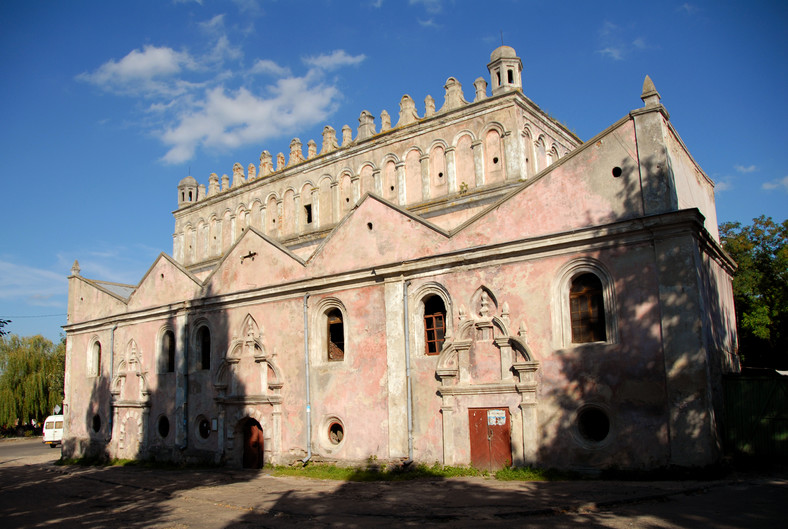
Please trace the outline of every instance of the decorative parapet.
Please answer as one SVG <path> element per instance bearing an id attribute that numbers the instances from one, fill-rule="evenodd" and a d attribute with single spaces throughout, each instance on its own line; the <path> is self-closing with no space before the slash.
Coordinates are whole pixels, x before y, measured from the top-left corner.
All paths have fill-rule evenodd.
<path id="1" fill-rule="evenodd" d="M 284 153 L 277 154 L 275 166 L 271 152 L 263 150 L 260 155 L 259 172 L 254 164 L 248 164 L 246 175 L 240 162 L 233 165 L 232 186 L 226 174 L 220 180 L 215 173 L 211 173 L 207 190 L 201 185 L 192 187 L 191 199 L 188 198 L 188 191 L 179 192 L 179 208 L 195 202 L 270 175 L 292 166 L 372 138 L 377 134 L 374 115 L 365 110 L 360 114 L 357 135 L 354 141 L 351 127 L 345 124 L 341 130 L 341 147 L 334 128 L 327 126 L 323 128 L 321 149 L 318 154 L 318 144 L 311 138 L 307 143 L 307 152 L 305 158 L 301 141 L 295 137 L 290 144 L 290 157 L 286 162 Z M 450 76 L 444 85 L 445 101 L 441 109 L 436 111 L 435 99 L 429 94 L 424 99 L 425 110 L 423 118 L 419 116 L 414 100 L 408 95 L 403 95 L 400 101 L 397 128 L 413 124 L 441 113 L 464 107 L 470 104 L 464 97 L 462 86 L 456 78 Z M 493 52 L 488 69 L 491 75 L 492 91 L 494 96 L 502 90 L 521 89 L 521 63 L 513 49 L 503 46 Z M 648 76 L 643 88 L 643 98 L 647 106 L 659 105 L 659 95 Z M 479 76 L 474 82 L 474 103 L 487 99 L 488 81 Z M 380 115 L 380 133 L 392 130 L 392 116 L 384 109 Z"/>
<path id="2" fill-rule="evenodd" d="M 381 114 L 381 132 L 384 132 L 391 129 L 391 120 L 390 116 L 386 110 L 383 110 Z"/>
<path id="3" fill-rule="evenodd" d="M 397 127 L 405 126 L 417 122 L 419 118 L 416 111 L 415 101 L 407 94 L 401 98 L 400 105 L 399 120 L 397 124 Z"/>
<path id="4" fill-rule="evenodd" d="M 431 117 L 435 114 L 436 110 L 435 99 L 430 95 L 425 96 L 425 118 Z"/>
<path id="5" fill-rule="evenodd" d="M 361 112 L 359 119 L 359 125 L 358 129 L 357 140 L 360 141 L 370 138 L 376 134 L 374 120 L 374 118 L 370 112 L 365 110 Z"/>
<path id="6" fill-rule="evenodd" d="M 237 187 L 247 182 L 244 175 L 243 167 L 241 164 L 236 162 L 233 166 L 233 176 L 232 187 Z"/>
<path id="7" fill-rule="evenodd" d="M 348 147 L 352 142 L 352 130 L 350 126 L 346 124 L 342 128 L 342 147 Z"/>
<path id="8" fill-rule="evenodd" d="M 464 98 L 461 84 L 455 78 L 450 77 L 444 86 L 445 90 L 445 101 L 444 105 L 439 112 L 444 112 L 465 106 L 469 104 Z"/>
<path id="9" fill-rule="evenodd" d="M 294 138 L 290 143 L 289 165 L 294 165 L 300 163 L 304 161 L 302 146 L 302 144 L 299 138 Z"/>
<path id="10" fill-rule="evenodd" d="M 474 102 L 477 102 L 487 98 L 487 94 L 486 96 L 487 83 L 485 79 L 480 77 L 474 82 L 475 92 L 475 97 Z"/>
<path id="11" fill-rule="evenodd" d="M 332 152 L 338 148 L 338 143 L 336 137 L 336 133 L 335 129 L 330 126 L 325 126 L 322 133 L 323 141 L 322 145 L 321 154 L 326 154 Z"/>
<path id="12" fill-rule="evenodd" d="M 268 150 L 263 150 L 260 156 L 260 177 L 269 176 L 273 171 L 273 165 L 272 156 Z"/>
<path id="13" fill-rule="evenodd" d="M 211 196 L 218 194 L 220 191 L 219 178 L 216 173 L 211 173 L 209 177 L 208 195 Z"/>

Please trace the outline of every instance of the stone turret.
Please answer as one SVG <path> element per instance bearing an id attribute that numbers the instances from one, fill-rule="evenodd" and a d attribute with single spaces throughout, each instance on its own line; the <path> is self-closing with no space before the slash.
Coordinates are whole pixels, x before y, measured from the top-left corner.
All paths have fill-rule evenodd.
<path id="1" fill-rule="evenodd" d="M 198 199 L 198 184 L 195 178 L 188 176 L 181 180 L 178 186 L 178 206 L 181 207 L 197 201 Z"/>
<path id="2" fill-rule="evenodd" d="M 487 66 L 491 76 L 492 96 L 515 90 L 522 90 L 522 81 L 521 77 L 522 69 L 522 63 L 519 57 L 517 57 L 514 49 L 508 46 L 501 46 L 492 52 L 490 62 Z"/>

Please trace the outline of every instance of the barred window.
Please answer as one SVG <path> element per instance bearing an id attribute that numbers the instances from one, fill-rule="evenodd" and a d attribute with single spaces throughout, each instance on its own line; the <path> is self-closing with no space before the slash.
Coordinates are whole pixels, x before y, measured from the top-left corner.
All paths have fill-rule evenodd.
<path id="1" fill-rule="evenodd" d="M 585 273 L 573 279 L 569 294 L 571 321 L 572 343 L 584 343 L 606 341 L 606 330 L 604 300 L 601 280 L 594 273 Z"/>

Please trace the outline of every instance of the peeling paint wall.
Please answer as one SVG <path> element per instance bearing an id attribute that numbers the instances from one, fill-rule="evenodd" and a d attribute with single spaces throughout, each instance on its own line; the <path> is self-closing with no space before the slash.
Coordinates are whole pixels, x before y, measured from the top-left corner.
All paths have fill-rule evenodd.
<path id="1" fill-rule="evenodd" d="M 243 464 L 244 434 L 253 420 L 263 431 L 265 462 L 289 463 L 310 453 L 314 459 L 356 464 L 370 458 L 462 465 L 471 463 L 470 412 L 480 408 L 507 410 L 513 463 L 586 469 L 706 465 L 719 457 L 720 375 L 738 370 L 731 284 L 732 263 L 719 248 L 716 232 L 708 226 L 714 210 L 712 190 L 669 124 L 666 111 L 648 95 L 647 103 L 582 146 L 514 87 L 467 105 L 449 80 L 446 110 L 380 134 L 366 132 L 354 141 L 274 170 L 262 156 L 260 175 L 248 180 L 239 173 L 222 191 L 215 177 L 207 197 L 181 204 L 175 215 L 174 259 L 162 254 L 138 285 L 116 285 L 82 278 L 76 264 L 69 281 L 65 455 L 103 453 L 107 456 Z M 604 336 L 586 344 L 573 335 L 579 312 L 572 299 L 576 279 L 589 273 L 600 287 L 592 296 Z M 439 354 L 428 354 L 424 306 L 435 295 L 445 310 L 445 337 Z M 175 338 L 173 366 L 168 361 L 167 331 Z M 503 58 L 520 61 L 507 49 Z"/>

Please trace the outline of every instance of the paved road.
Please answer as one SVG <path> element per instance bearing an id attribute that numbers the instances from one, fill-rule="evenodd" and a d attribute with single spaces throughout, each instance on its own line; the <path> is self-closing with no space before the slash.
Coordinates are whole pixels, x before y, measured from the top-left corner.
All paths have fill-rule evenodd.
<path id="1" fill-rule="evenodd" d="M 39 458 L 43 457 L 48 461 L 54 461 L 60 458 L 61 452 L 59 447 L 53 448 L 43 444 L 41 437 L 23 438 L 0 439 L 0 466 L 11 461 L 29 457 Z"/>
<path id="2" fill-rule="evenodd" d="M 303 527 L 510 527 L 560 528 L 578 527 L 642 528 L 783 528 L 788 518 L 788 480 L 779 475 L 747 475 L 719 481 L 703 482 L 624 482 L 578 481 L 541 483 L 502 482 L 479 478 L 428 480 L 393 483 L 351 483 L 291 478 L 275 478 L 262 473 L 237 470 L 190 470 L 168 471 L 126 468 L 55 467 L 46 448 L 41 455 L 11 460 L 4 457 L 5 443 L 0 443 L 0 526 L 6 528 L 79 527 L 99 528 L 110 527 L 148 528 Z"/>

